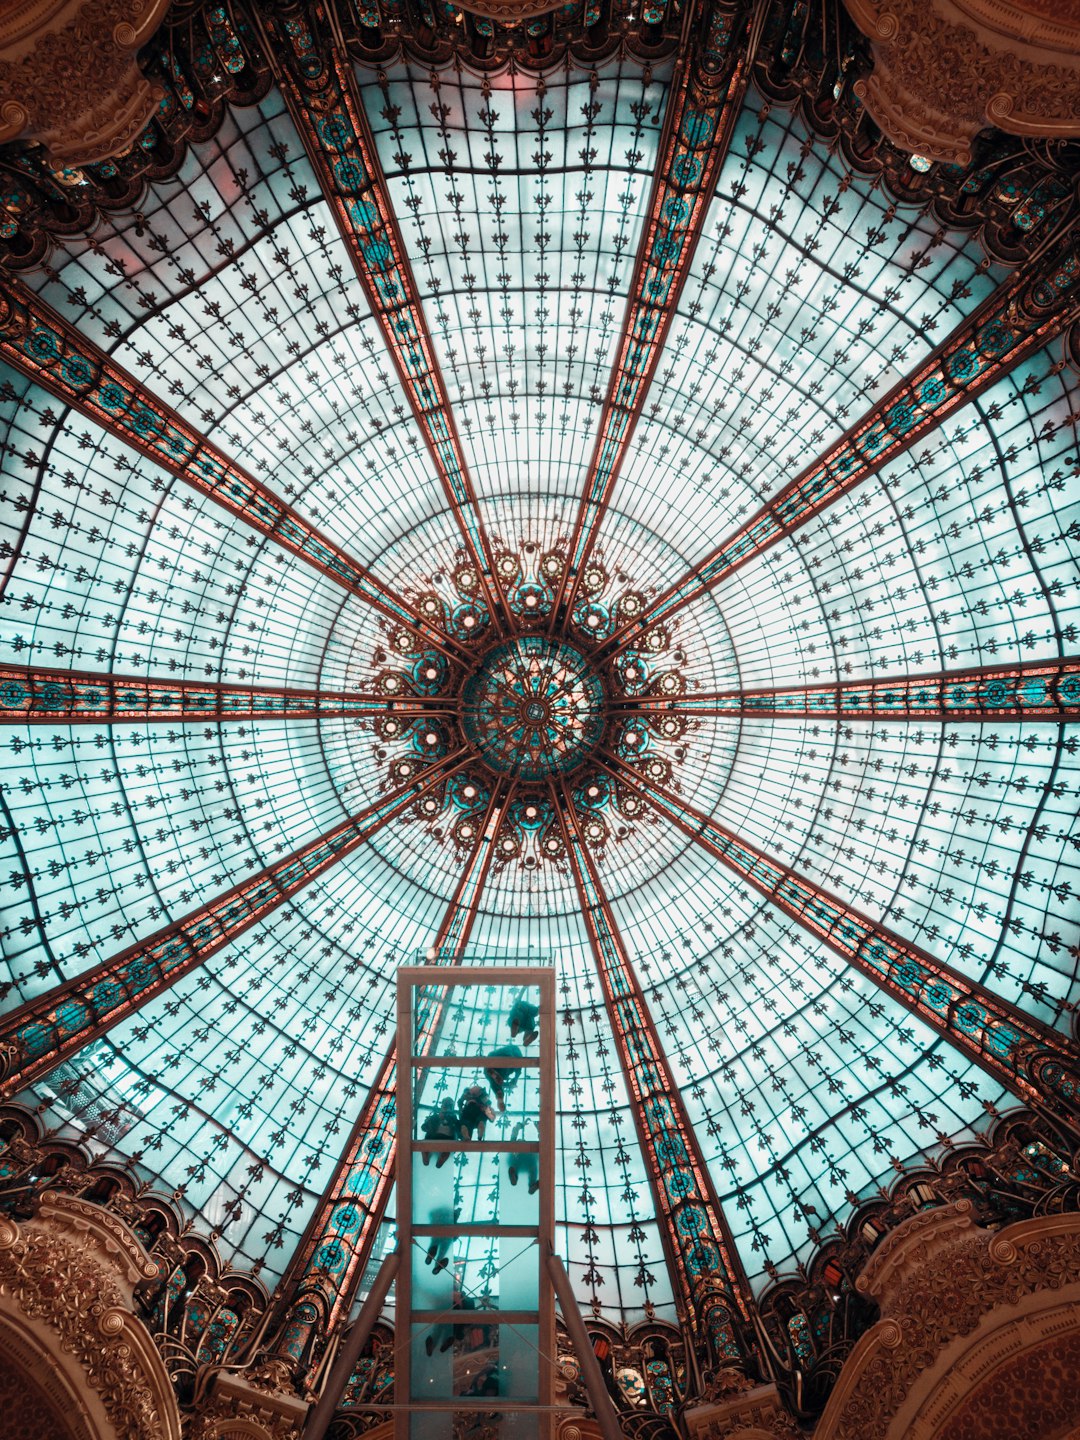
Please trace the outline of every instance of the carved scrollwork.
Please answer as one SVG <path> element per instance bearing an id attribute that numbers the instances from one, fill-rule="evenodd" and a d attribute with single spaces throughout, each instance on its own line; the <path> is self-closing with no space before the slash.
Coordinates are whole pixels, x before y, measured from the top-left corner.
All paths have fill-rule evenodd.
<path id="1" fill-rule="evenodd" d="M 947 1150 L 936 1165 L 898 1177 L 890 1195 L 872 1199 L 855 1209 L 842 1236 L 825 1241 L 800 1277 L 778 1277 L 761 1299 L 761 1314 L 783 1395 L 805 1424 L 822 1413 L 861 1337 L 873 1333 L 877 1347 L 886 1349 L 898 1336 L 896 1315 L 887 1323 L 879 1315 L 891 1315 L 886 1297 L 916 1265 L 925 1265 L 933 1250 L 947 1248 L 964 1234 L 991 1234 L 990 1256 L 1001 1266 L 1013 1264 L 1016 1249 L 1007 1235 L 993 1234 L 993 1229 L 1023 1219 L 1080 1211 L 1080 1184 L 1071 1136 L 1048 1118 L 1017 1111 L 1001 1119 L 980 1142 Z"/>
<path id="2" fill-rule="evenodd" d="M 1048 1330 L 1061 1331 L 1071 1313 L 1074 1329 L 1080 1331 L 1080 1217 L 1074 1214 L 1020 1221 L 997 1236 L 973 1224 L 957 1225 L 955 1207 L 948 1206 L 911 1217 L 891 1238 L 899 1263 L 879 1269 L 873 1285 L 885 1287 L 880 1296 L 887 1316 L 863 1337 L 840 1380 L 816 1432 L 820 1440 L 882 1440 L 887 1433 L 913 1433 L 911 1423 L 931 1392 L 925 1379 L 932 1372 L 947 1375 L 951 1363 L 940 1359 L 956 1341 L 976 1334 L 995 1335 L 1043 1310 L 1053 1315 Z M 1014 1351 L 1021 1342 L 1001 1341 L 1002 1353 Z"/>
<path id="3" fill-rule="evenodd" d="M 974 138 L 990 124 L 1015 135 L 1068 136 L 1080 134 L 1080 27 L 1074 33 L 1075 48 L 1058 48 L 1035 45 L 1021 38 L 1025 18 L 1021 6 L 1002 6 L 998 26 L 991 27 L 935 0 L 845 0 L 849 13 L 871 42 L 874 65 L 869 75 L 856 82 L 855 90 L 875 120 L 896 145 L 931 159 L 965 165 L 972 161 Z M 1009 11 L 1014 11 L 1015 37 L 1007 27 Z"/>
<path id="4" fill-rule="evenodd" d="M 162 1365 L 154 1351 L 150 1337 L 130 1311 L 130 1294 L 125 1294 L 125 1277 L 84 1229 L 72 1235 L 61 1233 L 58 1210 L 51 1219 L 18 1225 L 8 1220 L 0 1221 L 0 1288 L 9 1306 L 58 1335 L 60 1349 L 69 1354 L 81 1369 L 87 1388 L 96 1391 L 117 1434 L 128 1440 L 180 1440 L 180 1418 Z"/>
<path id="5" fill-rule="evenodd" d="M 34 1118 L 15 1104 L 0 1111 L 0 1254 L 21 1236 L 19 1221 L 38 1222 L 81 1239 L 126 1286 L 128 1309 L 138 1316 L 159 1356 L 181 1407 L 192 1403 L 201 1374 L 232 1361 L 257 1327 L 268 1297 L 258 1280 L 222 1265 L 211 1236 L 200 1235 L 165 1196 L 137 1190 L 130 1175 L 108 1164 L 90 1162 L 78 1145 L 40 1138 Z M 95 1322 L 106 1339 L 122 1339 L 127 1324 L 123 1310 L 106 1305 Z"/>
<path id="6" fill-rule="evenodd" d="M 107 158 L 130 145 L 147 124 L 164 92 L 141 73 L 135 53 L 163 20 L 169 0 L 67 0 L 59 6 L 40 3 L 19 8 L 18 22 L 0 26 L 0 140 L 23 138 L 41 142 L 57 166 L 78 166 Z"/>

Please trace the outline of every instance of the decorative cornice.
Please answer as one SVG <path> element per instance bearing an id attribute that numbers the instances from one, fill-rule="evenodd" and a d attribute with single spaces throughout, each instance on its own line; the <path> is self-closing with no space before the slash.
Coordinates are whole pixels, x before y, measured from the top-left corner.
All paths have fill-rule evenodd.
<path id="1" fill-rule="evenodd" d="M 895 1228 L 879 1245 L 869 1258 L 855 1283 L 857 1290 L 877 1301 L 883 1314 L 889 1314 L 889 1298 L 909 1275 L 934 1262 L 936 1257 L 949 1249 L 975 1227 L 972 1202 L 966 1198 L 949 1204 L 915 1214 Z"/>
<path id="2" fill-rule="evenodd" d="M 1004 0 L 984 0 L 961 7 L 950 0 L 843 0 L 854 22 L 871 43 L 873 66 L 868 76 L 855 82 L 855 91 L 879 126 L 897 146 L 931 160 L 967 165 L 972 162 L 975 137 L 990 125 L 1016 136 L 1061 137 L 1080 135 L 1080 27 L 1043 22 Z"/>
<path id="3" fill-rule="evenodd" d="M 718 1403 L 696 1407 L 683 1412 L 682 1420 L 690 1440 L 796 1440 L 801 1433 L 784 1406 L 775 1385 L 767 1384 L 754 1387 Z"/>
<path id="4" fill-rule="evenodd" d="M 57 168 L 78 166 L 106 159 L 128 148 L 150 121 L 164 91 L 145 77 L 137 64 L 137 52 L 163 20 L 170 0 L 25 0 L 0 21 L 0 141 L 19 139 L 40 142 Z"/>
<path id="5" fill-rule="evenodd" d="M 107 1262 L 117 1267 L 127 1284 L 132 1286 L 157 1278 L 160 1273 L 158 1264 L 148 1256 L 141 1243 L 127 1224 L 115 1214 L 94 1203 L 55 1191 L 45 1191 L 40 1200 L 39 1214 L 43 1221 L 53 1221 L 56 1225 L 85 1237 Z"/>
<path id="6" fill-rule="evenodd" d="M 209 1400 L 191 1420 L 185 1433 L 185 1440 L 300 1440 L 309 1407 L 308 1403 L 285 1391 L 290 1381 L 286 1372 L 278 1375 L 250 1372 L 244 1375 L 222 1372 L 216 1379 Z"/>
<path id="7" fill-rule="evenodd" d="M 558 0 L 553 5 L 552 0 L 465 0 L 461 8 L 469 13 L 492 21 L 504 26 L 512 26 L 559 9 Z"/>
<path id="8" fill-rule="evenodd" d="M 157 1272 L 122 1222 L 88 1204 L 65 1197 L 48 1197 L 37 1217 L 22 1224 L 6 1218 L 0 1221 L 0 1303 L 30 1320 L 39 1334 L 56 1335 L 60 1352 L 71 1356 L 87 1389 L 96 1392 L 117 1435 L 126 1440 L 180 1440 L 180 1417 L 167 1372 L 147 1329 L 131 1311 L 133 1279 Z"/>
<path id="9" fill-rule="evenodd" d="M 954 12 L 979 32 L 999 36 L 1004 40 L 1075 54 L 1080 51 L 1080 4 L 1075 0 L 938 0 L 944 12 Z"/>
<path id="10" fill-rule="evenodd" d="M 1069 1213 L 1020 1221 L 995 1234 L 971 1223 L 962 1204 L 916 1214 L 897 1229 L 864 1273 L 865 1286 L 881 1296 L 883 1318 L 861 1337 L 844 1366 L 815 1434 L 815 1440 L 889 1440 L 937 1433 L 931 1428 L 910 1429 L 912 1419 L 945 1381 L 959 1355 L 976 1339 L 1015 1325 L 1030 1325 L 1031 1317 L 1050 1311 L 1062 1312 L 1051 1328 L 1080 1330 L 1080 1215 Z M 963 1397 L 955 1385 L 942 1393 L 954 1409 Z M 1026 1344 L 1019 1330 L 1013 1348 Z M 1041 1332 L 1037 1326 L 1030 1332 L 1036 1340 Z"/>

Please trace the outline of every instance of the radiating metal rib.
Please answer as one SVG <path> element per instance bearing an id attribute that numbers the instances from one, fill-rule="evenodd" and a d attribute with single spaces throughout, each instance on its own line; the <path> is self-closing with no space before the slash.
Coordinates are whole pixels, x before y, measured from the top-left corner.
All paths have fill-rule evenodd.
<path id="1" fill-rule="evenodd" d="M 748 562 L 800 528 L 932 431 L 950 414 L 977 397 L 1080 318 L 1080 240 L 1071 235 L 1033 262 L 1020 268 L 909 375 L 897 385 L 825 453 L 763 504 L 736 532 L 613 633 L 599 652 L 607 660 L 618 654 L 660 620 L 668 620 Z"/>
<path id="2" fill-rule="evenodd" d="M 407 626 L 448 657 L 459 658 L 463 649 L 443 634 L 327 536 L 313 527 L 292 507 L 236 463 L 17 279 L 0 274 L 0 359 L 184 483 L 208 496 L 218 505 L 396 623 Z"/>
<path id="3" fill-rule="evenodd" d="M 594 862 L 581 837 L 571 795 L 564 781 L 551 785 L 551 799 L 560 820 L 562 835 L 601 985 L 656 1210 L 680 1313 L 690 1322 L 696 1340 L 711 1338 L 719 1362 L 747 1360 L 746 1335 L 739 1321 L 749 1325 L 753 1305 L 752 1294 L 696 1136 Z"/>
<path id="4" fill-rule="evenodd" d="M 749 7 L 729 0 L 696 0 L 688 7 L 667 106 L 647 218 L 640 241 L 615 360 L 601 414 L 598 433 L 551 614 L 551 628 L 570 613 L 660 359 L 661 353 L 695 254 L 719 175 L 729 150 L 751 66 L 758 28 L 755 23 L 749 46 L 741 48 Z"/>
<path id="5" fill-rule="evenodd" d="M 279 84 L 351 259 L 433 463 L 447 501 L 481 585 L 495 628 L 506 630 L 512 617 L 498 581 L 493 547 L 483 523 L 441 371 L 382 168 L 348 57 L 340 53 L 336 40 L 311 30 L 307 16 L 297 9 L 286 17 L 268 9 L 261 18 L 272 38 Z"/>
<path id="6" fill-rule="evenodd" d="M 356 690 L 328 690 L 192 681 L 26 666 L 0 665 L 0 723 L 53 723 L 58 725 L 166 720 L 183 723 L 201 721 L 230 722 L 278 719 L 349 717 L 367 719 L 396 715 L 408 718 L 445 718 L 454 705 L 452 698 L 386 695 Z"/>
<path id="7" fill-rule="evenodd" d="M 713 857 L 753 886 L 785 914 L 797 921 L 1025 1103 L 1047 1106 L 1080 1135 L 1080 1049 L 1062 1035 L 868 917 L 739 836 L 680 797 L 653 782 L 610 753 L 602 760 L 607 773 L 637 794 Z"/>
<path id="8" fill-rule="evenodd" d="M 308 844 L 219 895 L 205 905 L 49 991 L 22 1004 L 0 1020 L 0 1096 L 8 1097 L 40 1078 L 96 1038 L 120 1024 L 328 870 L 464 765 L 468 753 L 458 750 L 428 766 L 404 784 Z"/>
<path id="9" fill-rule="evenodd" d="M 396 1044 L 391 1044 L 373 1081 L 333 1175 L 278 1288 L 276 1302 L 282 1316 L 274 1343 L 274 1351 L 313 1372 L 326 1346 L 348 1318 L 353 1297 L 370 1258 L 392 1190 L 396 1155 Z M 428 952 L 427 964 L 459 964 L 463 956 L 493 861 L 498 830 L 516 785 L 505 779 L 496 784 L 478 830 L 477 837 Z M 437 1001 L 423 1018 L 415 1053 L 427 1054 L 442 1023 L 443 1001 Z"/>
<path id="10" fill-rule="evenodd" d="M 922 675 L 892 676 L 803 686 L 695 692 L 673 696 L 653 694 L 612 698 L 608 708 L 624 716 L 671 713 L 690 718 L 701 716 L 759 717 L 777 719 L 826 718 L 897 721 L 991 721 L 1003 723 L 1038 720 L 1057 722 L 1080 719 L 1080 657 L 1050 661 L 1032 661 L 1010 666 L 986 666 Z"/>

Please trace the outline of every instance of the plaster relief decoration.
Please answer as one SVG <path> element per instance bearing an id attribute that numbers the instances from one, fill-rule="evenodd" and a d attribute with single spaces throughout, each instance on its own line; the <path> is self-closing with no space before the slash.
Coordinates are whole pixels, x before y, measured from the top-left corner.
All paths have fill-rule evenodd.
<path id="1" fill-rule="evenodd" d="M 124 152 L 150 121 L 163 92 L 140 72 L 136 53 L 158 28 L 168 8 L 168 0 L 24 0 L 5 7 L 0 19 L 0 142 L 21 139 L 41 143 L 54 167 L 62 173 Z"/>
<path id="2" fill-rule="evenodd" d="M 222 1371 L 214 1379 L 208 1399 L 188 1421 L 184 1440 L 300 1440 L 308 1410 L 307 1402 L 289 1393 L 289 1376 L 287 1368 L 270 1360 L 245 1371 L 233 1373 Z"/>
<path id="3" fill-rule="evenodd" d="M 55 1410 L 37 1387 L 23 1385 L 21 1376 L 0 1364 L 0 1407 L 12 1435 L 17 1435 L 22 1440 L 71 1440 L 71 1432 L 65 1423 L 62 1412 Z"/>
<path id="4" fill-rule="evenodd" d="M 691 1440 L 798 1440 L 801 1432 L 786 1409 L 774 1384 L 740 1387 L 737 1393 L 723 1397 L 719 1401 L 687 1410 L 683 1416 L 683 1423 Z"/>
<path id="5" fill-rule="evenodd" d="M 510 26 L 520 24 L 559 9 L 558 5 L 549 0 L 470 0 L 461 7 L 470 14 L 503 26 Z"/>
<path id="6" fill-rule="evenodd" d="M 997 1380 L 1024 1357 L 1053 1349 L 1055 1361 L 1070 1348 L 1063 1343 L 1080 1334 L 1080 1217 L 1070 1214 L 1037 1217 L 1012 1224 L 995 1233 L 974 1223 L 970 1201 L 963 1200 L 916 1214 L 897 1228 L 876 1250 L 857 1281 L 858 1288 L 878 1302 L 882 1318 L 859 1339 L 839 1378 L 815 1434 L 815 1440 L 936 1440 L 945 1433 L 972 1440 L 1013 1431 L 984 1429 L 977 1417 L 986 1411 L 985 1397 L 1000 1388 Z M 1080 1422 L 1080 1394 L 1052 1393 L 1047 1387 L 1045 1415 L 1055 1414 L 1069 1429 Z M 1026 1375 L 1032 1366 L 1026 1360 L 1016 1371 Z"/>
<path id="7" fill-rule="evenodd" d="M 96 1392 L 117 1440 L 180 1440 L 180 1418 L 169 1378 L 147 1330 L 134 1313 L 134 1287 L 155 1277 L 158 1268 L 123 1221 L 89 1202 L 62 1195 L 43 1195 L 37 1217 L 22 1224 L 0 1218 L 0 1313 L 17 1316 L 49 1343 L 59 1369 L 79 1368 L 73 1375 L 79 1390 Z"/>
<path id="8" fill-rule="evenodd" d="M 1019 137 L 1064 137 L 1080 135 L 1080 14 L 1075 6 L 1047 6 L 1026 0 L 845 0 L 846 10 L 871 43 L 873 67 L 869 75 L 855 82 L 855 91 L 877 124 L 896 145 L 930 160 L 970 164 L 973 141 L 980 131 L 992 126 Z"/>

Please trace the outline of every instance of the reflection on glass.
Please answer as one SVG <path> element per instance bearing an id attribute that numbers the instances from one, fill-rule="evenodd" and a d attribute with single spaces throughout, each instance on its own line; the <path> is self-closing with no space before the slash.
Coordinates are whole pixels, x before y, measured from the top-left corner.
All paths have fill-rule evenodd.
<path id="1" fill-rule="evenodd" d="M 514 1127 L 538 1119 L 539 1071 L 535 1068 L 517 1068 L 512 1063 L 501 1066 L 470 1067 L 423 1067 L 413 1070 L 413 1138 L 431 1140 L 511 1140 Z M 499 1058 L 512 1062 L 518 1056 L 503 1053 Z"/>
<path id="2" fill-rule="evenodd" d="M 413 1036 L 414 1054 L 434 1057 L 491 1055 L 509 1043 L 515 1043 L 527 1055 L 536 1056 L 539 1031 L 539 990 L 537 986 L 511 986 L 429 985 L 413 987 Z"/>
<path id="3" fill-rule="evenodd" d="M 539 1217 L 538 1157 L 536 1153 L 451 1153 L 448 1162 L 440 1167 L 439 1161 L 446 1152 L 419 1151 L 412 1156 L 413 1223 L 416 1227 L 446 1223 L 431 1218 L 438 1207 L 451 1206 L 461 1225 L 495 1225 L 537 1226 Z M 521 1138 L 535 1143 L 537 1132 L 535 1124 L 525 1128 Z"/>
<path id="4" fill-rule="evenodd" d="M 506 1170 L 508 1189 L 503 1202 L 503 1224 L 536 1223 L 531 1220 L 518 1220 L 510 1217 L 519 1212 L 535 1214 L 535 1206 L 530 1204 L 520 1205 L 518 1201 L 536 1195 L 540 1187 L 538 1152 L 520 1152 L 506 1155 Z M 511 1141 L 536 1142 L 538 1137 L 538 1124 L 534 1121 L 517 1123 L 511 1133 Z"/>
<path id="5" fill-rule="evenodd" d="M 411 1252 L 412 1304 L 414 1311 L 491 1310 L 536 1311 L 539 1301 L 539 1249 L 533 1240 L 517 1236 L 459 1235 L 445 1236 L 415 1236 Z"/>
<path id="6" fill-rule="evenodd" d="M 412 1326 L 411 1355 L 412 1400 L 419 1402 L 465 1397 L 478 1400 L 488 1397 L 535 1403 L 537 1399 L 537 1363 L 538 1327 L 461 1323 Z"/>

